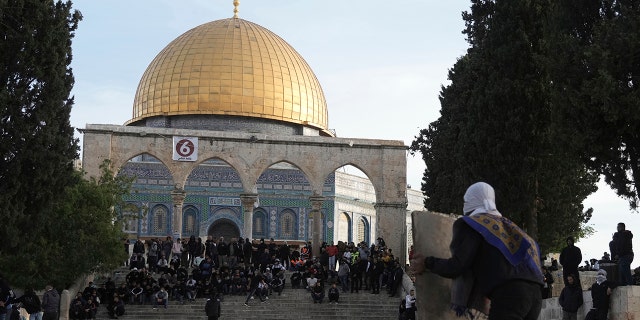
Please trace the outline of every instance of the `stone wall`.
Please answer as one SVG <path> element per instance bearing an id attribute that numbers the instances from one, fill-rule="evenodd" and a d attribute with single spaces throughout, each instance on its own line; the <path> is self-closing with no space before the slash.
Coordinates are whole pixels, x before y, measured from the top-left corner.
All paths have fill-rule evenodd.
<path id="1" fill-rule="evenodd" d="M 611 302 L 609 316 L 609 320 L 625 320 L 640 319 L 640 286 L 625 286 L 614 289 L 611 298 Z M 562 311 L 559 305 L 557 296 L 553 298 L 543 300 L 543 308 L 539 320 L 562 320 Z M 578 319 L 583 319 L 592 306 L 591 291 L 583 291 L 584 304 L 578 312 Z"/>

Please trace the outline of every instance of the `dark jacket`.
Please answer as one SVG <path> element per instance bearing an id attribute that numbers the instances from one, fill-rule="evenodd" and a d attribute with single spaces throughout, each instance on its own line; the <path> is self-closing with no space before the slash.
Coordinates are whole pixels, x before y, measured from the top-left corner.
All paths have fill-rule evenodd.
<path id="1" fill-rule="evenodd" d="M 571 271 L 566 274 L 571 273 L 576 274 L 578 269 L 579 264 L 582 262 L 582 256 L 581 251 L 578 247 L 574 246 L 567 246 L 561 251 L 560 258 L 560 263 L 566 271 Z"/>
<path id="2" fill-rule="evenodd" d="M 41 301 L 40 300 L 37 294 L 31 290 L 27 290 L 27 292 L 21 297 L 15 300 L 16 303 L 22 303 L 22 305 L 29 314 L 31 314 L 42 311 Z"/>
<path id="3" fill-rule="evenodd" d="M 435 258 L 431 270 L 435 273 L 448 278 L 455 278 L 461 275 L 467 270 L 471 270 L 474 277 L 480 293 L 490 297 L 494 288 L 511 280 L 519 279 L 543 285 L 541 273 L 536 274 L 525 265 L 521 263 L 515 266 L 510 263 L 497 248 L 491 245 L 484 239 L 480 233 L 476 231 L 461 218 L 454 221 L 453 230 L 453 238 L 450 247 L 452 253 L 452 257 L 448 259 L 441 259 Z"/>
<path id="4" fill-rule="evenodd" d="M 617 256 L 620 257 L 628 255 L 633 253 L 632 244 L 633 235 L 631 231 L 627 230 L 623 230 L 615 233 L 613 237 L 614 241 L 613 242 L 614 247 L 611 249 L 613 257 Z"/>
<path id="5" fill-rule="evenodd" d="M 569 286 L 564 287 L 559 297 L 559 303 L 562 308 L 562 310 L 567 312 L 576 313 L 580 307 L 583 303 L 583 293 L 581 288 L 578 284 L 574 284 Z"/>
<path id="6" fill-rule="evenodd" d="M 220 315 L 221 311 L 221 307 L 220 300 L 218 297 L 212 299 L 208 299 L 205 305 L 205 310 L 207 317 L 213 317 L 217 319 Z"/>
<path id="7" fill-rule="evenodd" d="M 612 288 L 610 289 L 616 288 L 614 284 L 607 280 L 600 284 L 594 283 L 591 288 L 591 292 L 593 304 L 593 308 L 603 310 L 609 310 L 610 297 L 607 293 L 607 289 Z"/>
<path id="8" fill-rule="evenodd" d="M 59 309 L 60 299 L 60 297 L 57 291 L 53 289 L 46 291 L 43 296 L 42 304 L 42 308 L 45 313 L 57 313 Z"/>

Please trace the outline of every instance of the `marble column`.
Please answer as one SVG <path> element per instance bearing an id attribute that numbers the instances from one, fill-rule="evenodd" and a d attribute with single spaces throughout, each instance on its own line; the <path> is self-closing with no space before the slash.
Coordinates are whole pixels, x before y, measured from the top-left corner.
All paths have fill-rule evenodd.
<path id="1" fill-rule="evenodd" d="M 258 198 L 258 194 L 254 193 L 248 193 L 246 194 L 241 194 L 240 197 L 242 204 L 244 221 L 243 232 L 242 238 L 246 238 L 253 240 L 252 230 L 253 232 L 253 214 L 254 206 Z"/>
<path id="2" fill-rule="evenodd" d="M 173 202 L 172 223 L 173 235 L 173 239 L 182 238 L 181 234 L 183 227 L 183 210 L 182 212 L 185 196 L 186 198 L 186 192 L 182 189 L 176 187 L 171 193 L 171 195 Z"/>
<path id="3" fill-rule="evenodd" d="M 399 260 L 403 266 L 407 256 L 406 239 L 407 239 L 406 228 L 406 213 L 407 203 L 405 202 L 398 203 L 386 202 L 375 203 L 377 221 L 376 230 L 377 237 L 382 237 L 385 241 L 387 247 L 392 249 L 392 251 L 395 257 L 399 257 Z"/>
<path id="4" fill-rule="evenodd" d="M 310 196 L 311 208 L 310 216 L 314 217 L 313 218 L 312 235 L 312 250 L 313 256 L 320 257 L 320 248 L 322 241 L 322 225 L 323 221 L 322 217 L 321 208 L 325 198 L 321 196 Z"/>

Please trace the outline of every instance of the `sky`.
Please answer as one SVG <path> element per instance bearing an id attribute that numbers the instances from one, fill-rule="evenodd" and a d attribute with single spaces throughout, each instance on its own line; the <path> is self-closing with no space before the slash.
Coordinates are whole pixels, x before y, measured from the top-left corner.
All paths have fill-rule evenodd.
<path id="1" fill-rule="evenodd" d="M 462 12 L 469 9 L 469 1 L 415 0 L 398 1 L 378 0 L 240 0 L 239 17 L 260 25 L 279 35 L 303 56 L 321 83 L 329 109 L 329 126 L 340 137 L 400 140 L 409 146 L 421 128 L 438 119 L 440 107 L 438 97 L 441 87 L 448 84 L 447 72 L 468 47 L 463 34 Z M 74 0 L 74 8 L 81 11 L 83 18 L 73 40 L 74 107 L 71 113 L 71 126 L 82 129 L 87 124 L 122 124 L 131 118 L 134 95 L 140 78 L 151 61 L 169 42 L 188 30 L 206 22 L 233 17 L 233 0 L 149 0 L 121 1 Z M 600 182 L 598 191 L 585 200 L 585 207 L 594 207 L 594 214 L 589 224 L 596 230 L 594 235 L 577 243 L 583 253 L 583 259 L 600 258 L 605 251 L 618 222 L 625 222 L 628 229 L 636 233 L 634 248 L 640 248 L 639 216 L 629 210 L 627 202 L 617 197 L 605 183 Z M 425 164 L 419 155 L 414 156 L 407 154 L 407 183 L 419 191 Z M 639 258 L 631 266 L 640 265 Z"/>

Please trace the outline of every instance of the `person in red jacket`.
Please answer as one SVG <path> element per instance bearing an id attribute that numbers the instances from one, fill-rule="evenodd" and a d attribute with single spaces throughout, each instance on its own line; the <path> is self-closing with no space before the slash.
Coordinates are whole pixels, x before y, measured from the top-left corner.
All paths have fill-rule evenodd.
<path id="1" fill-rule="evenodd" d="M 336 257 L 338 253 L 338 248 L 332 241 L 330 245 L 326 247 L 326 251 L 329 256 L 329 270 L 334 271 L 336 270 Z"/>

